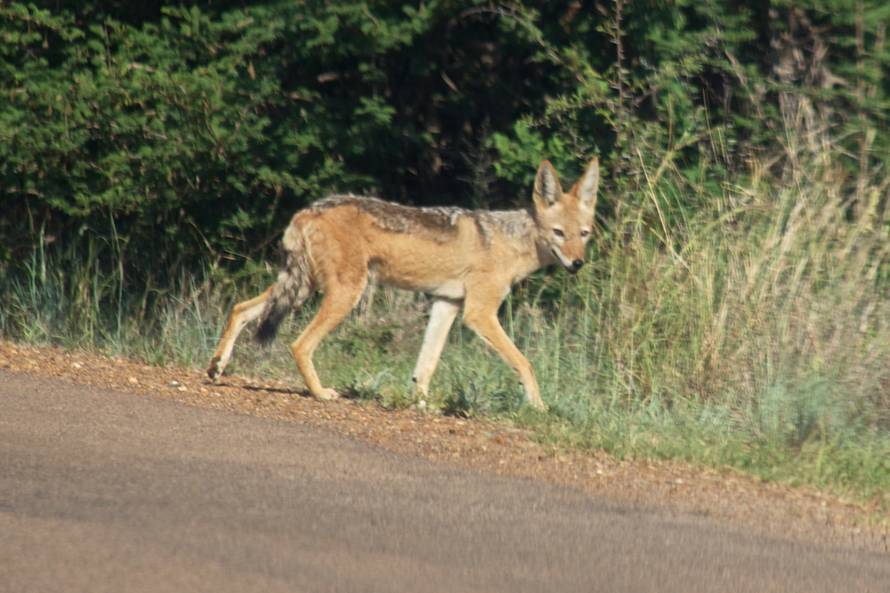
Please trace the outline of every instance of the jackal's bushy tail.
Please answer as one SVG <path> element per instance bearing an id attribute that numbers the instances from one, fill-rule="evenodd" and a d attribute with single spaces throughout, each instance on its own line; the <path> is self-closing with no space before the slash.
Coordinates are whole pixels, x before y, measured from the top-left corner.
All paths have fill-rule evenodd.
<path id="1" fill-rule="evenodd" d="M 290 312 L 301 305 L 311 295 L 313 288 L 309 260 L 304 238 L 301 233 L 291 225 L 285 232 L 283 244 L 287 254 L 286 268 L 281 271 L 261 314 L 259 324 L 254 337 L 261 344 L 266 345 L 274 339 L 281 323 Z"/>

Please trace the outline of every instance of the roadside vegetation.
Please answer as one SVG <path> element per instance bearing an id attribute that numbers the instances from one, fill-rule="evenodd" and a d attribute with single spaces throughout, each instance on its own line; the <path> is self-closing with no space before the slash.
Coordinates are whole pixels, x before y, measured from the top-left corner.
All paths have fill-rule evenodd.
<path id="1" fill-rule="evenodd" d="M 515 290 L 501 310 L 504 326 L 535 366 L 549 413 L 525 410 L 514 374 L 469 331 L 455 326 L 433 382 L 430 407 L 446 413 L 503 417 L 561 445 L 604 449 L 620 457 L 676 458 L 708 466 L 728 466 L 771 480 L 810 484 L 890 510 L 890 145 L 886 34 L 890 13 L 879 2 L 767 3 L 765 16 L 718 4 L 655 3 L 644 11 L 621 2 L 512 4 L 428 2 L 423 10 L 389 3 L 235 7 L 199 4 L 175 9 L 149 3 L 135 16 L 125 4 L 88 2 L 68 13 L 13 2 L 0 8 L 0 75 L 7 100 L 0 108 L 0 336 L 122 354 L 160 365 L 206 366 L 232 303 L 261 291 L 275 276 L 277 238 L 293 210 L 334 189 L 372 193 L 420 204 L 521 207 L 529 200 L 535 166 L 550 157 L 568 179 L 593 152 L 603 155 L 604 186 L 588 263 L 576 277 L 558 270 L 536 275 Z M 426 320 L 427 297 L 380 289 L 366 305 L 320 346 L 316 362 L 326 383 L 391 408 L 416 405 L 409 380 Z M 262 351 L 243 334 L 228 372 L 300 381 L 286 346 L 315 309 L 312 303 L 287 324 L 274 347 Z"/>
<path id="2" fill-rule="evenodd" d="M 754 173 L 744 186 L 724 184 L 718 193 L 699 196 L 708 206 L 690 214 L 672 205 L 682 189 L 667 163 L 659 180 L 647 168 L 644 185 L 621 197 L 622 215 L 603 227 L 587 267 L 574 278 L 562 272 L 538 276 L 519 288 L 501 310 L 506 329 L 536 368 L 550 412 L 543 416 L 521 409 L 522 393 L 512 373 L 469 330 L 455 328 L 434 381 L 430 407 L 449 413 L 500 415 L 538 430 L 542 438 L 575 446 L 603 448 L 621 457 L 678 458 L 705 465 L 730 466 L 770 479 L 809 484 L 890 505 L 890 314 L 886 275 L 890 252 L 886 223 L 868 203 L 860 222 L 850 223 L 828 168 L 807 167 L 794 189 L 775 188 Z M 120 269 L 102 269 L 100 251 L 115 249 L 113 241 L 95 244 L 86 258 L 59 251 L 34 250 L 24 275 L 6 281 L 0 323 L 4 335 L 34 343 L 52 343 L 134 356 L 159 365 L 206 366 L 232 303 L 258 292 L 275 275 L 260 269 L 249 279 L 233 280 L 213 269 L 184 277 L 162 294 L 127 292 Z M 357 396 L 396 408 L 417 404 L 409 382 L 426 319 L 427 298 L 397 291 L 377 290 L 374 302 L 345 323 L 319 350 L 319 370 L 326 381 Z M 292 320 L 271 350 L 257 347 L 245 330 L 229 372 L 299 381 L 287 346 L 314 311 L 312 303 Z M 649 226 L 660 214 L 671 218 L 670 225 Z M 681 194 L 703 190 L 685 183 Z"/>

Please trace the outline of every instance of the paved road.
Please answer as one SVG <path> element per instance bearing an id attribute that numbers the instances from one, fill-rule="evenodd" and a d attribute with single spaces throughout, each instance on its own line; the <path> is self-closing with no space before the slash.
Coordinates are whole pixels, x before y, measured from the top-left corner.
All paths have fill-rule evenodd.
<path id="1" fill-rule="evenodd" d="M 0 372 L 0 592 L 124 592 L 399 591 L 698 592 L 890 592 L 890 556 L 849 551 L 746 535 L 695 518 L 663 516 L 657 512 L 615 506 L 574 491 L 528 481 L 491 477 L 391 454 L 365 444 L 299 425 L 189 407 L 165 400 L 106 391 Z"/>

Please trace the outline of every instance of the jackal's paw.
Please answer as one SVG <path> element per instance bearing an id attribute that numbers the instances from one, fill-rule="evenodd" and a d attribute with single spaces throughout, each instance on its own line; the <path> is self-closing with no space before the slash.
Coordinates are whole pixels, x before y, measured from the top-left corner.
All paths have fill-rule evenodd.
<path id="1" fill-rule="evenodd" d="M 324 388 L 319 392 L 313 394 L 316 399 L 323 401 L 328 401 L 338 399 L 340 398 L 340 394 L 335 390 L 331 388 Z"/>
<path id="2" fill-rule="evenodd" d="M 222 373 L 222 370 L 219 366 L 219 357 L 214 356 L 211 361 L 206 371 L 209 378 L 214 382 L 218 380 Z"/>
<path id="3" fill-rule="evenodd" d="M 539 412 L 546 412 L 548 409 L 547 405 L 540 399 L 530 399 L 526 401 L 530 407 Z"/>

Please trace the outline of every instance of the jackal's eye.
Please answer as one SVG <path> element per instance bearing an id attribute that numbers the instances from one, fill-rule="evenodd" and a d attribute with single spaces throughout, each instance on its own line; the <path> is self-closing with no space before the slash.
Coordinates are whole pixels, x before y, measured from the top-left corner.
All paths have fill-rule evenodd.
<path id="1" fill-rule="evenodd" d="M 590 235 L 590 231 L 587 229 L 582 229 L 580 232 L 580 236 L 583 238 L 585 238 Z"/>
<path id="2" fill-rule="evenodd" d="M 558 228 L 553 228 L 552 231 L 554 235 L 558 238 L 564 238 L 565 236 L 564 232 L 562 229 Z"/>

